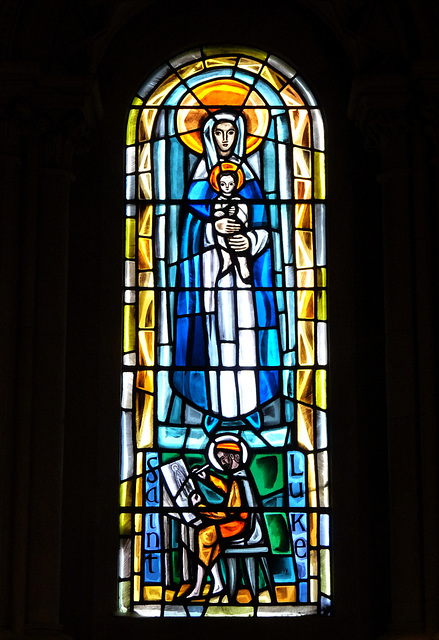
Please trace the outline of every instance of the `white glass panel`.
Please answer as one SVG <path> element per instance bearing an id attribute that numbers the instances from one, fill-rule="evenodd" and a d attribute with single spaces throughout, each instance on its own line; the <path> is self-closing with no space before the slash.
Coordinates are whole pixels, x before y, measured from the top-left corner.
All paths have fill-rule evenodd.
<path id="1" fill-rule="evenodd" d="M 326 323 L 322 322 L 317 322 L 317 361 L 319 365 L 326 365 L 328 360 L 327 357 L 327 327 Z"/>
<path id="2" fill-rule="evenodd" d="M 136 158 L 135 147 L 133 146 L 131 147 L 127 147 L 126 152 L 126 173 L 129 174 L 134 173 L 136 164 Z"/>
<path id="3" fill-rule="evenodd" d="M 130 287 L 134 287 L 135 285 L 135 263 L 136 262 L 127 260 L 126 262 L 125 260 L 125 286 Z"/>
<path id="4" fill-rule="evenodd" d="M 255 375 L 254 371 L 241 370 L 243 371 L 238 371 L 238 380 L 240 403 L 240 408 L 242 413 L 249 413 L 255 409 L 257 404 Z"/>
<path id="5" fill-rule="evenodd" d="M 126 290 L 124 296 L 125 302 L 128 303 L 135 303 L 136 299 L 136 294 L 134 290 Z"/>
<path id="6" fill-rule="evenodd" d="M 155 248 L 155 253 L 157 258 L 161 259 L 165 259 L 165 247 L 166 229 L 165 216 L 156 216 L 156 225 Z"/>
<path id="7" fill-rule="evenodd" d="M 324 142 L 324 132 L 323 121 L 322 116 L 320 111 L 316 109 L 311 110 L 312 117 L 313 139 L 313 145 L 316 150 L 323 151 L 325 147 Z"/>
<path id="8" fill-rule="evenodd" d="M 234 417 L 237 415 L 237 407 L 236 386 L 234 373 L 231 371 L 220 371 L 219 375 L 220 377 L 220 391 L 222 412 L 225 418 Z"/>
<path id="9" fill-rule="evenodd" d="M 134 376 L 133 372 L 124 372 L 122 378 L 122 407 L 125 409 L 131 409 L 132 407 L 133 386 Z"/>
<path id="10" fill-rule="evenodd" d="M 133 462 L 134 458 L 133 450 L 132 431 L 132 416 L 131 412 L 124 411 L 122 414 L 122 431 L 121 454 L 121 468 L 120 472 L 122 481 L 132 476 L 134 472 Z"/>
<path id="11" fill-rule="evenodd" d="M 228 367 L 232 367 L 236 365 L 236 345 L 233 343 L 221 343 L 221 351 L 222 365 Z"/>
<path id="12" fill-rule="evenodd" d="M 313 95 L 307 86 L 302 79 L 296 76 L 292 82 L 295 86 L 301 96 L 309 106 L 316 106 L 316 102 Z"/>
<path id="13" fill-rule="evenodd" d="M 254 331 L 250 329 L 251 330 L 239 330 L 239 366 L 256 366 L 256 346 L 255 335 Z"/>
<path id="14" fill-rule="evenodd" d="M 235 317 L 234 308 L 234 295 L 232 291 L 228 290 L 220 290 L 218 293 L 218 311 L 219 333 L 221 341 L 226 340 L 234 340 L 235 330 L 235 326 L 234 321 Z"/>
<path id="15" fill-rule="evenodd" d="M 317 421 L 316 419 L 317 433 L 317 449 L 323 449 L 327 447 L 327 422 L 326 413 L 317 409 L 316 413 Z"/>
<path id="16" fill-rule="evenodd" d="M 254 313 L 254 309 L 252 293 L 251 291 L 241 291 L 243 290 L 237 292 L 238 320 L 238 326 L 241 328 L 250 328 L 255 326 Z"/>
<path id="17" fill-rule="evenodd" d="M 133 200 L 135 197 L 135 175 L 131 175 L 126 177 L 126 198 L 129 200 Z"/>

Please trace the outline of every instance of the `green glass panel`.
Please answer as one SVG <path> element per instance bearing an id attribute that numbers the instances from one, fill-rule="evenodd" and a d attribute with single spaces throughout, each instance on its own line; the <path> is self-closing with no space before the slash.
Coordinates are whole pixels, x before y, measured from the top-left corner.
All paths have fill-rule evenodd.
<path id="1" fill-rule="evenodd" d="M 127 513 L 121 513 L 120 516 L 119 526 L 120 534 L 123 535 L 130 535 L 132 531 L 132 518 L 131 514 Z"/>
<path id="2" fill-rule="evenodd" d="M 143 100 L 141 98 L 137 97 L 135 97 L 132 102 L 132 105 L 135 106 L 141 105 L 143 104 Z"/>
<path id="3" fill-rule="evenodd" d="M 269 513 L 264 514 L 269 535 L 272 552 L 275 554 L 287 554 L 291 552 L 290 538 L 286 516 L 284 513 Z"/>
<path id="4" fill-rule="evenodd" d="M 263 496 L 282 489 L 283 485 L 283 464 L 281 454 L 260 454 L 255 456 L 250 466 L 251 472 L 255 480 L 259 494 Z"/>
<path id="5" fill-rule="evenodd" d="M 317 286 L 320 287 L 326 287 L 326 268 L 324 267 L 320 267 L 316 269 L 317 273 Z"/>
<path id="6" fill-rule="evenodd" d="M 132 506 L 132 493 L 133 489 L 132 485 L 132 481 L 127 481 L 120 484 L 120 506 L 125 507 Z"/>

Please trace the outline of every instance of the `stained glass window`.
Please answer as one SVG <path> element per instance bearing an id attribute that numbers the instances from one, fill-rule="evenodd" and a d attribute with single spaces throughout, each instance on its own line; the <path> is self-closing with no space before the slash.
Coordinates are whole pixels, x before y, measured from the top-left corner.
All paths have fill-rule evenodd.
<path id="1" fill-rule="evenodd" d="M 325 226 L 325 151 L 322 113 L 304 79 L 278 57 L 249 48 L 206 47 L 184 53 L 166 63 L 141 86 L 128 115 L 126 146 L 126 222 L 121 444 L 119 611 L 157 617 L 268 616 L 297 616 L 330 613 L 331 601 L 327 412 L 327 327 Z"/>

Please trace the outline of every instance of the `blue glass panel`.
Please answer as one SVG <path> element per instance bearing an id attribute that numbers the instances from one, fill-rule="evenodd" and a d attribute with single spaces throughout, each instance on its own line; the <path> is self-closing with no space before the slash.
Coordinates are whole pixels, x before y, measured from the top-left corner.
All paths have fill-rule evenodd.
<path id="1" fill-rule="evenodd" d="M 194 408 L 189 405 L 187 405 L 185 409 L 185 424 L 188 424 L 197 425 L 201 424 L 203 418 L 203 414 L 201 412 Z"/>
<path id="2" fill-rule="evenodd" d="M 171 138 L 169 146 L 170 150 L 169 155 L 169 162 L 171 179 L 170 183 L 171 199 L 180 199 L 183 197 L 184 189 L 183 158 L 184 160 L 183 145 L 175 138 Z"/>
<path id="3" fill-rule="evenodd" d="M 161 583 L 161 565 L 160 554 L 152 551 L 148 551 L 145 555 L 144 573 L 145 583 Z M 147 535 L 147 531 L 145 527 L 145 536 Z"/>
<path id="4" fill-rule="evenodd" d="M 288 340 L 289 344 L 288 345 L 289 349 L 293 349 L 295 345 L 295 334 L 293 330 L 294 326 L 295 316 L 295 295 L 294 291 L 286 291 L 287 303 L 287 312 L 289 320 L 289 326 L 290 328 Z"/>
<path id="5" fill-rule="evenodd" d="M 278 144 L 278 159 L 279 171 L 279 183 L 280 197 L 283 199 L 290 199 L 292 194 L 291 193 L 291 162 L 289 148 L 283 144 Z"/>
<path id="6" fill-rule="evenodd" d="M 284 369 L 282 373 L 283 375 L 283 393 L 289 397 L 294 398 L 294 371 L 289 369 Z"/>
<path id="7" fill-rule="evenodd" d="M 300 582 L 299 585 L 299 601 L 302 602 L 307 602 L 308 596 L 307 598 L 308 590 L 308 586 L 306 582 Z"/>
<path id="8" fill-rule="evenodd" d="M 291 583 L 295 582 L 296 578 L 295 574 L 293 561 L 291 557 L 281 558 L 277 557 L 273 557 L 271 561 L 271 566 L 274 580 L 276 584 Z"/>
<path id="9" fill-rule="evenodd" d="M 293 225 L 293 210 L 292 205 L 283 204 L 281 207 L 281 215 L 282 237 L 284 256 L 285 262 L 290 265 L 293 261 L 294 256 L 293 241 L 292 243 L 293 235 L 292 231 Z"/>
<path id="10" fill-rule="evenodd" d="M 273 428 L 269 430 L 263 431 L 262 430 L 261 435 L 272 447 L 284 447 L 288 430 L 287 427 L 282 427 L 277 429 Z"/>
<path id="11" fill-rule="evenodd" d="M 182 395 L 192 401 L 195 405 L 205 409 L 207 409 L 207 397 L 205 375 L 204 371 L 190 371 L 186 372 L 180 371 L 175 371 L 173 376 L 174 386 Z"/>
<path id="12" fill-rule="evenodd" d="M 164 346 L 159 347 L 158 352 L 158 362 L 160 366 L 170 366 L 172 363 L 172 354 L 171 347 L 168 345 Z"/>
<path id="13" fill-rule="evenodd" d="M 261 404 L 269 400 L 277 393 L 278 389 L 278 371 L 259 371 L 259 392 Z"/>
<path id="14" fill-rule="evenodd" d="M 180 449 L 184 444 L 185 439 L 186 435 L 186 428 L 182 427 L 166 427 L 160 426 L 158 429 L 158 443 L 160 447 L 164 447 L 170 449 Z"/>
<path id="15" fill-rule="evenodd" d="M 176 281 L 177 270 L 177 266 L 175 265 L 170 267 L 168 273 L 169 287 L 175 287 Z"/>
<path id="16" fill-rule="evenodd" d="M 156 260 L 157 286 L 165 288 L 166 286 L 166 268 L 165 261 L 163 260 Z"/>
<path id="17" fill-rule="evenodd" d="M 281 115 L 276 117 L 277 131 L 277 138 L 279 142 L 290 142 L 289 124 L 287 119 L 285 115 Z"/>
<path id="18" fill-rule="evenodd" d="M 163 138 L 165 135 L 165 111 L 161 110 L 159 113 L 155 126 L 154 131 L 156 137 L 159 138 Z"/>
<path id="19" fill-rule="evenodd" d="M 255 85 L 255 87 L 261 94 L 267 103 L 272 106 L 278 107 L 282 107 L 283 105 L 277 93 L 264 81 L 260 79 Z"/>
<path id="20" fill-rule="evenodd" d="M 293 422 L 295 417 L 295 407 L 294 403 L 288 400 L 285 400 L 285 415 L 287 422 Z"/>
<path id="21" fill-rule="evenodd" d="M 122 414 L 122 425 L 121 432 L 122 430 L 121 453 L 121 465 L 120 476 L 122 481 L 125 480 L 133 475 L 133 458 L 134 454 L 133 451 L 132 428 L 132 416 L 131 412 L 125 411 Z"/>
<path id="22" fill-rule="evenodd" d="M 183 95 L 187 93 L 187 89 L 186 85 L 183 84 L 178 86 L 169 94 L 164 103 L 166 105 L 170 105 L 174 106 L 178 104 Z"/>
<path id="23" fill-rule="evenodd" d="M 200 295 L 198 291 L 181 291 L 178 296 L 177 312 L 179 316 L 191 314 L 196 313 L 200 313 Z"/>
<path id="24" fill-rule="evenodd" d="M 321 608 L 322 612 L 325 612 L 326 610 L 331 608 L 331 600 L 328 598 L 324 596 L 322 596 L 320 600 L 321 604 Z"/>
<path id="25" fill-rule="evenodd" d="M 275 271 L 282 272 L 282 258 L 281 243 L 280 234 L 277 232 L 273 232 L 272 235 L 273 244 L 274 258 L 274 267 Z"/>
<path id="26" fill-rule="evenodd" d="M 280 366 L 280 360 L 278 338 L 277 330 L 274 329 L 259 330 L 259 348 L 260 358 L 262 366 Z"/>
<path id="27" fill-rule="evenodd" d="M 170 422 L 173 424 L 181 424 L 182 420 L 182 401 L 180 397 L 175 397 L 174 400 L 172 407 L 170 418 Z"/>
<path id="28" fill-rule="evenodd" d="M 169 110 L 168 113 L 167 125 L 168 127 L 168 135 L 171 136 L 175 135 L 175 110 Z"/>
<path id="29" fill-rule="evenodd" d="M 279 223 L 279 217 L 278 206 L 276 205 L 269 205 L 270 216 L 270 220 L 271 228 L 274 229 L 278 229 Z"/>
<path id="30" fill-rule="evenodd" d="M 131 175 L 126 177 L 126 199 L 129 200 L 133 200 L 135 197 L 135 175 Z"/>
<path id="31" fill-rule="evenodd" d="M 329 514 L 320 514 L 320 541 L 323 546 L 329 546 L 330 541 L 329 522 Z"/>
<path id="32" fill-rule="evenodd" d="M 245 82 L 250 85 L 254 84 L 255 78 L 255 77 L 251 75 L 240 70 L 236 69 L 233 75 L 236 79 L 241 80 Z"/>
<path id="33" fill-rule="evenodd" d="M 177 328 L 176 332 L 177 336 L 175 348 L 175 362 L 177 366 L 186 366 L 187 346 L 187 337 L 189 333 L 190 323 L 189 317 L 177 318 Z M 175 382 L 175 375 L 174 380 Z"/>
<path id="34" fill-rule="evenodd" d="M 192 428 L 188 437 L 186 444 L 187 448 L 192 449 L 198 449 L 196 450 L 204 449 L 209 445 L 209 439 L 202 428 Z"/>
<path id="35" fill-rule="evenodd" d="M 327 420 L 326 413 L 317 409 L 316 415 L 317 413 L 317 423 L 316 421 L 317 429 L 317 449 L 323 449 L 327 447 Z"/>
<path id="36" fill-rule="evenodd" d="M 264 442 L 251 431 L 243 431 L 241 434 L 244 440 L 253 448 L 264 448 L 266 447 L 266 443 Z"/>
<path id="37" fill-rule="evenodd" d="M 284 507 L 283 494 L 280 493 L 275 495 L 262 499 L 262 503 L 264 506 L 271 507 Z"/>
<path id="38" fill-rule="evenodd" d="M 293 542 L 293 548 L 296 562 L 298 577 L 300 579 L 306 579 L 308 576 L 308 551 L 307 528 L 307 518 L 305 513 L 290 513 L 290 519 Z"/>
<path id="39" fill-rule="evenodd" d="M 293 508 L 302 508 L 306 506 L 306 471 L 305 456 L 301 452 L 296 451 L 288 453 L 288 484 L 289 506 Z M 306 521 L 305 517 L 296 522 L 294 530 L 292 531 L 303 531 L 303 526 L 305 526 Z"/>
<path id="40" fill-rule="evenodd" d="M 278 425 L 280 422 L 280 410 L 281 408 L 279 399 L 265 406 L 263 409 L 263 422 L 264 426 L 273 425 Z"/>
<path id="41" fill-rule="evenodd" d="M 253 275 L 255 287 L 270 287 L 272 284 L 271 257 L 271 251 L 267 250 L 258 257 L 254 263 L 253 268 Z"/>
<path id="42" fill-rule="evenodd" d="M 276 314 L 273 296 L 272 292 L 268 292 L 263 290 L 257 290 L 255 293 L 258 320 L 259 326 L 268 327 L 276 327 Z"/>
<path id="43" fill-rule="evenodd" d="M 145 452 L 145 484 L 144 488 L 145 494 L 145 502 L 147 506 L 160 506 L 159 466 L 158 454 L 155 452 Z"/>
<path id="44" fill-rule="evenodd" d="M 279 312 L 283 312 L 285 310 L 285 306 L 284 293 L 281 291 L 276 291 L 276 299 L 278 310 Z"/>
<path id="45" fill-rule="evenodd" d="M 275 144 L 271 142 L 266 142 L 264 146 L 263 153 L 263 163 L 264 171 L 263 175 L 264 183 L 264 189 L 267 191 L 274 191 L 276 188 L 276 155 Z"/>
<path id="46" fill-rule="evenodd" d="M 283 362 L 284 366 L 294 366 L 296 363 L 296 355 L 294 351 L 289 351 L 285 353 L 284 354 Z M 290 333 L 292 333 L 291 330 Z"/>

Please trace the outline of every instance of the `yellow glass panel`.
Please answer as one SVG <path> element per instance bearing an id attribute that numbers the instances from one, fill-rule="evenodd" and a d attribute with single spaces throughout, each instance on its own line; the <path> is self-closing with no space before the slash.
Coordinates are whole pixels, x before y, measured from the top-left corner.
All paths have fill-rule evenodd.
<path id="1" fill-rule="evenodd" d="M 157 113 L 157 109 L 143 109 L 141 115 L 139 126 L 139 141 L 141 142 L 150 140 L 155 118 Z"/>
<path id="2" fill-rule="evenodd" d="M 124 305 L 124 332 L 123 347 L 125 352 L 133 351 L 135 347 L 135 339 L 136 335 L 135 324 L 135 305 Z"/>
<path id="3" fill-rule="evenodd" d="M 137 388 L 147 391 L 152 393 L 154 389 L 154 375 L 152 370 L 142 370 L 137 372 Z"/>
<path id="4" fill-rule="evenodd" d="M 139 250 L 138 261 L 138 265 L 140 270 L 152 269 L 152 243 L 151 239 L 143 238 L 139 238 L 138 245 Z"/>
<path id="5" fill-rule="evenodd" d="M 140 572 L 141 568 L 141 536 L 136 535 L 135 537 L 134 552 L 134 571 L 136 572 Z"/>
<path id="6" fill-rule="evenodd" d="M 135 514 L 135 532 L 139 533 L 140 532 L 142 531 L 142 522 L 143 522 L 142 518 L 142 514 Z"/>
<path id="7" fill-rule="evenodd" d="M 176 594 L 176 591 L 175 591 L 167 589 L 165 591 L 165 601 L 168 602 L 172 602 Z"/>
<path id="8" fill-rule="evenodd" d="M 143 104 L 143 100 L 140 98 L 136 96 L 133 100 L 132 103 L 133 106 L 138 106 Z"/>
<path id="9" fill-rule="evenodd" d="M 147 101 L 147 105 L 153 105 L 157 106 L 161 104 L 174 87 L 176 87 L 181 81 L 177 75 L 173 74 L 160 84 Z"/>
<path id="10" fill-rule="evenodd" d="M 326 370 L 320 369 L 316 371 L 315 379 L 316 378 L 315 382 L 316 388 L 316 402 L 317 406 L 323 409 L 327 409 L 327 403 L 326 380 Z"/>
<path id="11" fill-rule="evenodd" d="M 327 282 L 326 281 L 326 268 L 322 267 L 321 268 L 317 268 L 317 286 L 322 287 L 326 287 Z"/>
<path id="12" fill-rule="evenodd" d="M 297 399 L 308 404 L 312 404 L 314 395 L 313 388 L 313 371 L 310 369 L 298 369 L 297 372 Z"/>
<path id="13" fill-rule="evenodd" d="M 139 362 L 141 366 L 154 366 L 154 331 L 139 331 Z"/>
<path id="14" fill-rule="evenodd" d="M 298 106 L 304 106 L 304 102 L 297 92 L 288 84 L 280 93 L 283 100 L 286 105 L 291 107 Z"/>
<path id="15" fill-rule="evenodd" d="M 140 599 L 140 576 L 138 575 L 134 575 L 133 580 L 133 600 L 137 603 Z"/>
<path id="16" fill-rule="evenodd" d="M 132 526 L 132 518 L 130 513 L 121 513 L 119 519 L 119 527 L 120 535 L 129 535 L 131 534 Z"/>
<path id="17" fill-rule="evenodd" d="M 141 204 L 139 212 L 139 235 L 143 236 L 147 236 L 151 237 L 152 235 L 153 206 L 148 204 L 149 205 Z"/>
<path id="18" fill-rule="evenodd" d="M 224 45 L 218 46 L 211 46 L 203 47 L 206 56 L 217 56 L 220 54 L 226 54 L 235 55 L 233 54 L 250 55 L 259 60 L 265 60 L 267 56 L 265 52 L 260 50 L 247 47 L 231 46 Z"/>
<path id="19" fill-rule="evenodd" d="M 320 552 L 321 578 L 321 588 L 323 593 L 327 595 L 331 595 L 331 586 L 330 563 L 330 549 L 321 549 Z"/>
<path id="20" fill-rule="evenodd" d="M 139 273 L 139 286 L 141 287 L 150 288 L 154 287 L 154 280 L 153 273 L 150 271 L 147 272 Z"/>
<path id="21" fill-rule="evenodd" d="M 297 286 L 302 288 L 309 287 L 314 287 L 314 269 L 303 269 L 297 271 Z"/>
<path id="22" fill-rule="evenodd" d="M 150 143 L 145 143 L 139 150 L 139 171 L 151 171 L 151 154 Z"/>
<path id="23" fill-rule="evenodd" d="M 296 263 L 298 268 L 307 268 L 312 267 L 314 263 L 313 250 L 313 232 L 297 230 L 295 233 L 296 247 Z"/>
<path id="24" fill-rule="evenodd" d="M 160 601 L 162 597 L 162 587 L 158 586 L 145 586 L 144 589 L 144 599 L 150 601 Z"/>
<path id="25" fill-rule="evenodd" d="M 317 318 L 320 320 L 327 320 L 327 300 L 326 291 L 318 291 L 317 294 Z"/>
<path id="26" fill-rule="evenodd" d="M 126 141 L 127 145 L 135 144 L 136 139 L 137 120 L 139 113 L 139 109 L 131 109 L 128 117 L 127 128 Z"/>
<path id="27" fill-rule="evenodd" d="M 131 480 L 121 483 L 120 488 L 120 507 L 127 507 L 132 506 L 133 491 L 132 482 Z"/>
<path id="28" fill-rule="evenodd" d="M 313 603 L 318 601 L 318 580 L 316 579 L 311 579 L 310 582 L 310 599 Z"/>
<path id="29" fill-rule="evenodd" d="M 294 175 L 300 177 L 307 178 L 311 178 L 311 152 L 308 150 L 295 147 L 293 150 L 293 155 Z"/>
<path id="30" fill-rule="evenodd" d="M 143 454 L 144 453 L 141 452 L 137 453 L 136 462 L 136 474 L 140 476 L 143 472 Z"/>
<path id="31" fill-rule="evenodd" d="M 298 315 L 299 318 L 310 319 L 314 318 L 314 292 L 307 290 L 299 290 L 297 293 Z"/>
<path id="32" fill-rule="evenodd" d="M 310 575 L 313 576 L 317 576 L 318 574 L 318 561 L 317 550 L 315 549 L 311 549 L 310 552 Z"/>
<path id="33" fill-rule="evenodd" d="M 311 146 L 310 141 L 311 140 L 310 133 L 310 124 L 308 111 L 304 109 L 291 109 L 289 112 L 293 143 L 298 146 L 309 147 Z"/>
<path id="34" fill-rule="evenodd" d="M 297 405 L 297 428 L 298 432 L 297 437 L 299 445 L 308 450 L 312 450 L 314 447 L 313 418 L 313 409 L 299 403 Z"/>
<path id="35" fill-rule="evenodd" d="M 193 75 L 198 72 L 202 71 L 204 67 L 204 65 L 203 61 L 198 61 L 196 62 L 188 65 L 178 70 L 178 75 L 179 73 L 180 77 L 184 79 L 189 77 Z"/>
<path id="36" fill-rule="evenodd" d="M 139 392 L 138 391 L 136 402 L 136 421 L 137 431 L 136 436 L 138 448 L 151 448 L 153 445 L 153 411 L 154 405 L 153 396 Z"/>
<path id="37" fill-rule="evenodd" d="M 316 199 L 325 199 L 325 157 L 324 153 L 320 152 L 314 152 L 314 176 L 315 180 L 314 189 L 314 195 Z"/>
<path id="38" fill-rule="evenodd" d="M 268 67 L 264 67 L 260 75 L 265 79 L 277 90 L 281 89 L 285 85 L 286 79 L 281 75 Z"/>
<path id="39" fill-rule="evenodd" d="M 139 199 L 145 199 L 150 200 L 152 197 L 152 181 L 150 173 L 140 173 L 138 177 L 139 185 Z"/>
<path id="40" fill-rule="evenodd" d="M 131 218 L 127 218 L 126 221 L 125 247 L 125 257 L 128 259 L 135 259 L 135 246 L 136 224 L 135 219 Z"/>
<path id="41" fill-rule="evenodd" d="M 254 73 L 258 73 L 260 70 L 262 66 L 262 64 L 251 59 L 249 58 L 243 57 L 239 59 L 238 66 L 238 67 Z"/>
<path id="42" fill-rule="evenodd" d="M 295 179 L 294 182 L 295 198 L 303 200 L 311 199 L 312 188 L 312 184 L 311 180 L 299 179 Z"/>
<path id="43" fill-rule="evenodd" d="M 295 205 L 295 226 L 298 228 L 308 229 L 312 229 L 312 208 L 310 204 L 306 203 L 300 203 Z"/>
<path id="44" fill-rule="evenodd" d="M 155 311 L 154 302 L 154 290 L 148 290 L 144 291 L 139 291 L 139 328 L 153 328 L 155 321 L 154 309 Z"/>
<path id="45" fill-rule="evenodd" d="M 311 321 L 306 321 L 302 320 L 298 322 L 298 361 L 300 366 L 309 365 L 314 365 L 314 323 Z"/>
<path id="46" fill-rule="evenodd" d="M 199 85 L 193 89 L 193 92 L 203 106 L 214 105 L 241 106 L 245 101 L 248 95 L 250 88 L 245 84 L 237 80 L 225 78 L 217 81 L 212 81 Z"/>
<path id="47" fill-rule="evenodd" d="M 267 589 L 266 591 L 264 591 L 260 592 L 259 597 L 258 599 L 259 603 L 267 604 L 271 603 L 271 598 L 269 593 Z"/>
<path id="48" fill-rule="evenodd" d="M 308 454 L 308 493 L 309 505 L 312 507 L 317 507 L 316 475 L 315 464 L 315 458 L 314 454 Z M 316 546 L 317 542 L 317 514 L 313 513 L 310 517 L 311 531 L 310 541 L 312 546 Z"/>
<path id="49" fill-rule="evenodd" d="M 212 67 L 227 66 L 234 66 L 236 62 L 237 58 L 235 57 L 220 57 L 218 58 L 212 58 L 206 59 L 206 67 L 208 68 Z"/>
<path id="50" fill-rule="evenodd" d="M 296 602 L 296 585 L 287 585 L 283 586 L 275 586 L 276 598 L 277 602 Z"/>

